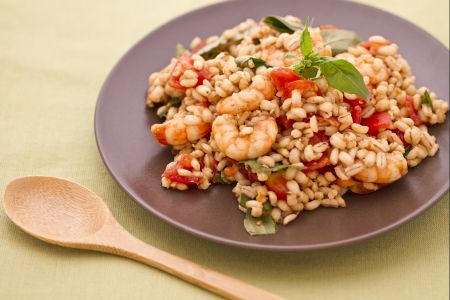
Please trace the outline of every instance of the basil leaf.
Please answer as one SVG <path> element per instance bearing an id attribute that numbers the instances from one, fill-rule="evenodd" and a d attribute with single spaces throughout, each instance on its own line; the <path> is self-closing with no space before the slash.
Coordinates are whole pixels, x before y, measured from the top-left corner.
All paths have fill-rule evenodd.
<path id="1" fill-rule="evenodd" d="M 246 161 L 242 161 L 237 165 L 240 167 L 247 166 L 251 169 L 253 173 L 264 173 L 269 174 L 273 172 L 277 172 L 283 170 L 284 170 L 292 166 L 280 164 L 277 164 L 273 167 L 265 167 L 255 160 L 248 160 Z"/>
<path id="2" fill-rule="evenodd" d="M 256 218 L 252 217 L 249 209 L 247 212 L 244 221 L 244 226 L 247 232 L 252 236 L 257 235 L 275 234 L 277 231 L 277 226 L 275 222 L 271 216 L 269 215 L 263 215 L 262 217 Z"/>
<path id="3" fill-rule="evenodd" d="M 306 20 L 305 28 L 304 29 L 301 36 L 300 43 L 301 51 L 304 57 L 305 57 L 312 53 L 313 49 L 313 45 L 311 36 L 309 32 L 308 25 L 309 27 L 309 16 Z"/>
<path id="4" fill-rule="evenodd" d="M 287 21 L 282 17 L 278 16 L 267 16 L 263 18 L 262 22 L 264 23 L 273 29 L 281 33 L 287 33 L 291 34 L 296 31 L 302 29 L 302 27 L 296 24 L 292 24 Z"/>
<path id="5" fill-rule="evenodd" d="M 368 102 L 370 98 L 370 93 L 365 84 L 362 76 L 356 68 L 350 63 L 344 60 L 340 59 L 335 60 L 333 59 L 325 62 L 320 65 L 320 69 L 322 73 L 325 77 L 329 85 L 336 89 L 346 93 L 355 94 L 363 98 Z"/>
<path id="6" fill-rule="evenodd" d="M 432 100 L 429 94 L 428 90 L 426 90 L 422 98 L 422 103 L 431 107 L 432 111 L 434 112 L 433 106 L 432 104 Z"/>
<path id="7" fill-rule="evenodd" d="M 177 43 L 175 49 L 175 51 L 176 57 L 180 57 L 183 53 L 185 50 L 185 49 L 181 43 Z"/>
<path id="8" fill-rule="evenodd" d="M 224 172 L 222 170 L 220 173 L 215 175 L 213 178 L 214 182 L 222 184 L 230 184 L 233 183 L 229 180 L 227 178 Z"/>
<path id="9" fill-rule="evenodd" d="M 340 29 L 330 29 L 328 30 L 321 31 L 321 35 L 325 46 L 326 45 L 331 46 L 333 56 L 347 51 L 349 47 L 354 47 L 360 43 L 361 39 L 357 33 L 348 30 Z"/>
<path id="10" fill-rule="evenodd" d="M 247 67 L 253 70 L 257 70 L 256 69 L 261 66 L 265 66 L 269 67 L 271 66 L 267 65 L 265 61 L 261 59 L 250 56 L 240 56 L 234 59 L 237 65 L 241 68 L 245 68 Z M 253 65 L 251 68 L 250 64 L 251 65 L 250 61 L 251 61 Z"/>
<path id="11" fill-rule="evenodd" d="M 246 166 L 250 167 L 253 173 L 270 173 L 270 169 L 263 166 L 258 162 L 255 160 L 248 160 L 246 161 L 242 161 L 238 164 L 241 166 Z"/>
<path id="12" fill-rule="evenodd" d="M 247 196 L 243 194 L 241 194 L 239 200 L 239 204 L 241 207 L 246 208 L 246 204 L 248 200 L 249 202 L 251 199 Z"/>
<path id="13" fill-rule="evenodd" d="M 273 172 L 276 172 L 287 169 L 288 168 L 290 167 L 287 165 L 279 164 L 269 169 Z"/>
<path id="14" fill-rule="evenodd" d="M 201 56 L 206 60 L 212 59 L 216 57 L 220 52 L 227 51 L 229 48 L 228 40 L 220 38 L 219 39 L 211 43 L 206 45 L 197 51 L 196 54 Z"/>

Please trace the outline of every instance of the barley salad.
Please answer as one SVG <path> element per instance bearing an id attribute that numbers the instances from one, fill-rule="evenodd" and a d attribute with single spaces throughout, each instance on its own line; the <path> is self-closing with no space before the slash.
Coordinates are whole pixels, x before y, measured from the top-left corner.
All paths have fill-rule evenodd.
<path id="1" fill-rule="evenodd" d="M 174 161 L 168 164 L 162 175 L 162 187 L 184 191 L 190 188 L 206 189 L 215 184 L 231 184 L 237 200 L 237 207 L 245 214 L 244 227 L 250 235 L 271 234 L 277 232 L 277 223 L 286 225 L 294 220 L 304 211 L 311 211 L 319 207 L 340 208 L 347 206 L 343 196 L 348 191 L 358 194 L 370 193 L 405 176 L 410 168 L 417 166 L 426 157 L 435 155 L 439 148 L 435 137 L 428 132 L 427 126 L 445 122 L 448 104 L 425 87 L 417 87 L 408 63 L 398 52 L 399 46 L 381 36 L 372 36 L 365 42 L 354 32 L 331 25 L 311 26 L 308 17 L 304 23 L 297 17 L 267 16 L 258 23 L 250 19 L 219 35 L 203 39 L 195 37 L 186 51 L 181 44 L 176 45 L 176 57 L 163 69 L 150 75 L 147 93 L 147 107 L 157 107 L 157 113 L 165 122 L 150 127 L 154 137 L 161 145 L 172 146 Z"/>

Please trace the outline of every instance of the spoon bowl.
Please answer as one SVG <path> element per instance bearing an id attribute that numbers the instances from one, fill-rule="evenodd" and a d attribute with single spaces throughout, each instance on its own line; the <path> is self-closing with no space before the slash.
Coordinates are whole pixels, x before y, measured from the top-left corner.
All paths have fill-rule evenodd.
<path id="1" fill-rule="evenodd" d="M 210 291 L 229 299 L 283 299 L 278 296 L 245 283 L 236 279 L 214 271 L 163 251 L 149 245 L 139 240 L 126 231 L 114 218 L 104 201 L 93 192 L 75 183 L 60 178 L 37 176 L 19 178 L 9 183 L 5 190 L 3 203 L 6 214 L 15 224 L 26 232 L 42 240 L 65 247 L 93 250 L 124 256 L 157 268 Z"/>
<path id="2" fill-rule="evenodd" d="M 63 179 L 39 176 L 18 178 L 7 185 L 4 196 L 4 204 L 5 212 L 14 223 L 29 234 L 52 243 L 77 243 L 82 239 L 99 231 L 105 224 L 110 214 L 109 210 L 101 198 L 91 191 L 72 182 Z"/>

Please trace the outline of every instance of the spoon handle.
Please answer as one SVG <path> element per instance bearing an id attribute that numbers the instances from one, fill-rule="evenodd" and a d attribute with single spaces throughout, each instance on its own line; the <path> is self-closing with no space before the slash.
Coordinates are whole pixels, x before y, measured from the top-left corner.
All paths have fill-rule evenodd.
<path id="1" fill-rule="evenodd" d="M 136 238 L 126 231 L 123 227 L 116 223 L 115 226 L 109 226 L 97 234 L 91 243 L 96 245 L 91 250 L 98 250 L 126 257 L 138 261 L 166 272 L 186 281 L 224 297 L 230 299 L 268 299 L 279 300 L 283 298 L 236 279 L 220 273 L 151 246 Z"/>

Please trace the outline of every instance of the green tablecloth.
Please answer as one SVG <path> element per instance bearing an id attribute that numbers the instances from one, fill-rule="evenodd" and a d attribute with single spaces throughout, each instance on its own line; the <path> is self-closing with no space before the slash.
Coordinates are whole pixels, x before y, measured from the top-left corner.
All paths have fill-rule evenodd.
<path id="1" fill-rule="evenodd" d="M 193 8 L 213 2 L 209 0 L 119 1 L 30 1 L 0 0 L 0 187 L 3 193 L 5 184 L 15 177 L 38 174 L 65 177 L 87 186 L 104 198 L 119 221 L 131 232 L 143 240 L 162 249 L 246 281 L 290 299 L 447 299 L 449 271 L 449 195 L 420 217 L 396 230 L 370 240 L 342 248 L 302 253 L 279 253 L 259 252 L 225 246 L 194 237 L 163 222 L 134 203 L 116 184 L 106 170 L 96 148 L 93 127 L 93 116 L 97 95 L 103 81 L 115 62 L 135 41 L 160 24 Z M 30 237 L 12 225 L 0 208 L 0 299 L 209 299 L 215 296 L 164 273 L 127 259 L 91 252 L 66 249 L 47 244 Z M 363 0 L 413 20 L 448 45 L 449 0 L 417 1 Z"/>

